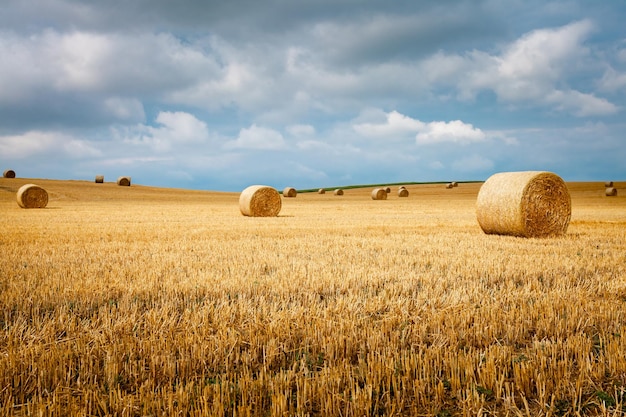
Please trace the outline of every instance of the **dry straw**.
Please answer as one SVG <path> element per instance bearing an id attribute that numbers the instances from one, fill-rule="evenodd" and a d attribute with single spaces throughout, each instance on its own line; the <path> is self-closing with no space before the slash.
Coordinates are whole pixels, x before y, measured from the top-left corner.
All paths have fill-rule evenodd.
<path id="1" fill-rule="evenodd" d="M 126 176 L 122 176 L 117 179 L 117 185 L 122 186 L 130 186 L 131 184 L 131 178 Z"/>
<path id="2" fill-rule="evenodd" d="M 458 182 L 454 181 L 455 182 L 451 182 L 452 187 L 458 187 Z"/>
<path id="3" fill-rule="evenodd" d="M 452 183 L 448 183 L 446 186 L 447 189 L 452 189 L 454 187 Z"/>
<path id="4" fill-rule="evenodd" d="M 337 189 L 335 190 L 334 191 L 334 195 L 337 196 L 343 196 L 344 192 L 342 189 Z"/>
<path id="5" fill-rule="evenodd" d="M 95 179 L 95 183 L 103 183 L 104 181 L 104 176 L 102 175 L 96 175 Z"/>
<path id="6" fill-rule="evenodd" d="M 8 169 L 4 171 L 3 176 L 5 178 L 15 178 L 16 176 L 15 171 L 11 170 L 12 169 Z"/>
<path id="7" fill-rule="evenodd" d="M 326 190 L 322 188 L 321 187 L 318 191 L 318 194 L 325 194 Z"/>
<path id="8" fill-rule="evenodd" d="M 391 188 L 389 187 L 387 187 L 384 189 L 386 193 L 390 193 L 391 192 Z"/>
<path id="9" fill-rule="evenodd" d="M 483 231 L 488 234 L 498 234 L 525 237 L 543 237 L 563 235 L 566 231 L 571 217 L 571 200 L 569 192 L 565 183 L 559 176 L 553 173 L 540 171 L 525 171 L 523 172 L 506 172 L 494 174 L 482 185 L 478 194 L 476 206 L 477 219 Z"/>
<path id="10" fill-rule="evenodd" d="M 240 211 L 243 215 L 253 217 L 276 217 L 279 213 L 282 206 L 281 197 L 277 190 L 269 186 L 261 185 L 252 185 L 243 190 L 240 195 L 239 202 Z"/>
<path id="11" fill-rule="evenodd" d="M 605 187 L 608 188 L 613 187 L 614 185 L 613 181 L 608 181 L 606 182 L 605 183 Z"/>
<path id="12" fill-rule="evenodd" d="M 386 189 L 382 188 L 376 188 L 372 190 L 371 194 L 371 198 L 374 200 L 386 200 L 387 198 L 387 193 Z"/>
<path id="13" fill-rule="evenodd" d="M 607 196 L 617 196 L 617 189 L 613 187 L 608 187 L 607 189 L 606 187 L 605 194 Z"/>
<path id="14" fill-rule="evenodd" d="M 403 187 L 400 187 L 398 191 L 398 197 L 408 197 L 409 195 L 409 193 L 407 189 Z"/>
<path id="15" fill-rule="evenodd" d="M 24 184 L 18 191 L 16 197 L 18 205 L 23 208 L 45 208 L 48 203 L 48 193 L 42 188 L 34 184 Z"/>
<path id="16" fill-rule="evenodd" d="M 292 198 L 297 196 L 297 192 L 295 188 L 291 187 L 285 187 L 283 191 L 283 196 Z"/>

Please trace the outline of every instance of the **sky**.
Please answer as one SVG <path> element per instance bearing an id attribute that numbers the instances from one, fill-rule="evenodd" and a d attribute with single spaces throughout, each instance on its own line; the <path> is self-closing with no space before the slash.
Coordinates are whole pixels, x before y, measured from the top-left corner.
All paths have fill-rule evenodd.
<path id="1" fill-rule="evenodd" d="M 133 184 L 219 191 L 239 191 L 252 184 L 301 189 L 377 183 L 484 180 L 498 171 L 550 170 L 568 181 L 626 180 L 626 2 L 619 0 L 596 2 L 585 0 L 405 0 L 383 1 L 355 0 L 107 0 L 3 0 L 0 31 L 0 170 L 13 169 L 18 177 L 88 180 L 104 174 L 106 182 L 130 175 Z"/>

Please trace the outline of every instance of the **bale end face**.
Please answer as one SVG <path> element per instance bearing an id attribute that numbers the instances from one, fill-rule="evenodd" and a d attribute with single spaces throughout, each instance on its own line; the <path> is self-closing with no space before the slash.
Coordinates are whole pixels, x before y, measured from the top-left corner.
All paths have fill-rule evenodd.
<path id="1" fill-rule="evenodd" d="M 240 210 L 243 215 L 251 217 L 277 217 L 282 207 L 282 203 L 280 195 L 278 191 L 272 187 L 263 185 L 252 185 L 243 190 L 241 194 L 240 193 L 239 204 Z"/>
<path id="2" fill-rule="evenodd" d="M 48 203 L 48 194 L 43 188 L 38 186 L 34 184 L 24 184 L 18 191 L 16 197 L 18 205 L 22 208 L 45 208 Z"/>
<path id="3" fill-rule="evenodd" d="M 334 190 L 334 195 L 337 196 L 342 196 L 344 195 L 344 191 L 341 189 L 338 189 Z"/>
<path id="4" fill-rule="evenodd" d="M 15 171 L 11 170 L 12 169 L 8 169 L 4 171 L 3 176 L 5 178 L 15 178 L 16 176 Z"/>
<path id="5" fill-rule="evenodd" d="M 560 177 L 550 172 L 534 171 L 524 171 L 522 172 L 507 172 L 494 174 L 482 185 L 477 198 L 476 209 L 478 222 L 485 233 L 507 235 L 523 237 L 546 237 L 563 235 L 566 231 L 571 217 L 571 199 L 566 185 Z"/>
<path id="6" fill-rule="evenodd" d="M 124 177 L 119 177 L 117 180 L 117 185 L 122 186 L 130 186 L 131 184 L 131 179 L 130 177 L 122 176 Z"/>
<path id="7" fill-rule="evenodd" d="M 400 188 L 398 191 L 398 197 L 408 197 L 409 195 L 409 193 L 407 189 L 405 188 Z"/>

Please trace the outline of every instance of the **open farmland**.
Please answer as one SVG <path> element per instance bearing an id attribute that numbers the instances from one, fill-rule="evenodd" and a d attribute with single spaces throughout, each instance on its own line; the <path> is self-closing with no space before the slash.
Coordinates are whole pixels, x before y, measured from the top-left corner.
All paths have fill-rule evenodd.
<path id="1" fill-rule="evenodd" d="M 626 404 L 626 183 L 617 183 L 618 197 L 604 197 L 604 183 L 568 183 L 572 199 L 572 219 L 566 236 L 547 239 L 528 239 L 483 234 L 476 220 L 475 203 L 480 184 L 463 184 L 448 190 L 443 184 L 408 185 L 409 197 L 398 198 L 394 186 L 386 201 L 371 200 L 371 188 L 346 190 L 344 195 L 302 193 L 283 201 L 279 217 L 255 218 L 240 215 L 237 194 L 68 181 L 0 178 L 0 415 L 185 415 L 272 416 L 313 415 L 348 416 L 385 415 L 624 415 Z M 34 183 L 49 191 L 49 203 L 46 209 L 20 209 L 14 194 L 25 183 Z"/>

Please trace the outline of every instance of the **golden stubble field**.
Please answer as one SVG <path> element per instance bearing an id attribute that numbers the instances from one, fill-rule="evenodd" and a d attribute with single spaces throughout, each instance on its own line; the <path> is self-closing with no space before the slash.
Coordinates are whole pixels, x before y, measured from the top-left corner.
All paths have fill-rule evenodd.
<path id="1" fill-rule="evenodd" d="M 572 199 L 572 219 L 565 237 L 528 239 L 483 234 L 476 220 L 475 203 L 480 184 L 463 184 L 448 190 L 442 185 L 409 185 L 409 198 L 397 198 L 394 187 L 387 200 L 373 201 L 369 189 L 347 190 L 344 196 L 304 194 L 284 199 L 279 218 L 251 218 L 240 215 L 237 194 L 70 181 L 1 178 L 0 189 L 0 415 L 118 415 L 329 416 L 624 415 L 626 410 L 626 184 L 616 183 L 621 195 L 605 198 L 603 183 L 568 183 Z M 46 209 L 20 209 L 14 199 L 18 187 L 32 182 L 48 190 L 50 201 Z"/>

